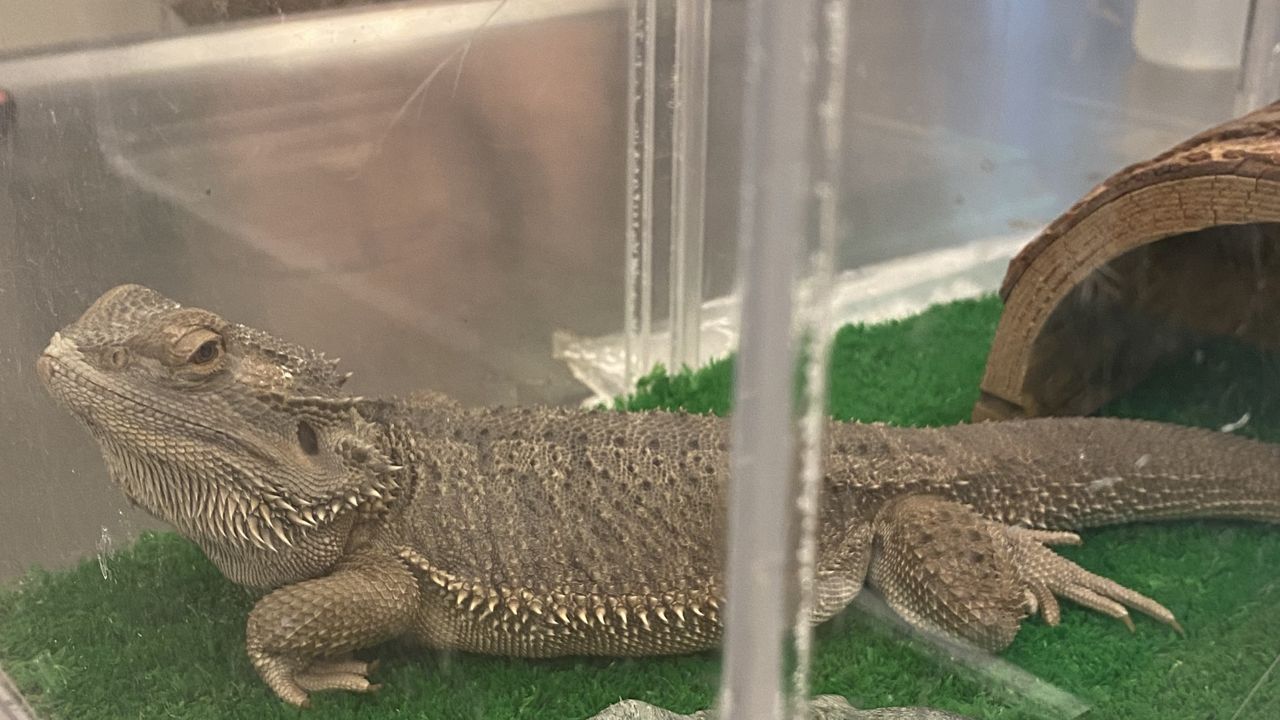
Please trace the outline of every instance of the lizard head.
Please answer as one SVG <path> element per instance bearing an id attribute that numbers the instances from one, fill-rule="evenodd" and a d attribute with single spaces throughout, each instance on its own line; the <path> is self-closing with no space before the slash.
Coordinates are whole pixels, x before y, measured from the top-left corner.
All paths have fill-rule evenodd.
<path id="1" fill-rule="evenodd" d="M 347 377 L 336 370 L 336 361 L 258 330 L 231 323 L 209 311 L 185 307 L 143 286 L 124 285 L 105 292 L 80 318 L 56 333 L 37 363 L 38 374 L 52 395 L 86 425 L 99 444 L 112 478 L 130 499 L 207 548 L 217 545 L 223 555 L 242 551 L 284 552 L 316 529 L 349 524 L 352 514 L 381 507 L 399 469 L 378 450 L 377 427 L 363 420 L 359 409 L 364 400 L 340 390 Z"/>

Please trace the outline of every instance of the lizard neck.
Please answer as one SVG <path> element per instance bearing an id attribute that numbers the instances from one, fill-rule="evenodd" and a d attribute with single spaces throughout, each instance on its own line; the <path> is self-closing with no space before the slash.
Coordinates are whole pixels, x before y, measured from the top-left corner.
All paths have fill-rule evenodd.
<path id="1" fill-rule="evenodd" d="M 345 555 L 349 537 L 355 520 L 354 514 L 337 518 L 323 528 L 297 533 L 290 546 L 277 545 L 276 550 L 238 546 L 217 539 L 193 538 L 218 569 L 232 582 L 252 588 L 271 589 L 324 575 Z"/>

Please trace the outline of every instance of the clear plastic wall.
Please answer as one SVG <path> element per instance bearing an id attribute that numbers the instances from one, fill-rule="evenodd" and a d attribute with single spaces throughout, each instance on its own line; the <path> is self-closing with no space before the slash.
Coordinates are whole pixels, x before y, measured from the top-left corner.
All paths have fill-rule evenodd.
<path id="1" fill-rule="evenodd" d="M 5 421 L 37 432 L 6 431 L 4 455 L 13 471 L 2 510 L 4 574 L 13 575 L 34 561 L 64 562 L 93 547 L 102 532 L 145 523 L 106 486 L 76 487 L 53 480 L 98 464 L 76 427 L 63 421 L 33 380 L 31 362 L 51 332 L 113 284 L 135 281 L 250 324 L 273 329 L 345 361 L 358 391 L 403 394 L 425 389 L 446 392 L 469 404 L 563 402 L 585 394 L 563 365 L 551 357 L 551 332 L 562 328 L 588 335 L 611 331 L 621 319 L 626 50 L 626 14 L 618 2 L 510 3 L 402 3 L 187 27 L 171 13 L 166 30 L 141 39 L 104 39 L 75 49 L 20 48 L 0 63 L 0 76 L 17 115 L 5 132 L 3 228 L 5 283 Z M 87 25 L 100 9 L 87 3 L 65 12 Z M 6 37 L 21 24 L 5 16 Z"/>
<path id="2" fill-rule="evenodd" d="M 847 41 L 849 68 L 844 85 L 841 196 L 843 227 L 838 247 L 833 312 L 837 323 L 903 317 L 936 302 L 995 291 L 1014 252 L 1094 185 L 1125 165 L 1151 156 L 1198 131 L 1271 101 L 1276 93 L 1274 20 L 1270 3 L 1086 3 L 1046 0 L 1034 2 L 850 2 Z M 630 286 L 635 296 L 620 334 L 589 338 L 560 335 L 556 347 L 578 377 L 604 397 L 620 392 L 655 363 L 694 366 L 725 353 L 737 343 L 735 183 L 740 162 L 740 77 L 745 50 L 741 3 L 712 3 L 705 218 L 700 257 L 704 269 L 700 288 L 681 283 L 685 251 L 671 241 L 670 166 L 676 150 L 660 152 L 653 242 L 631 252 L 643 259 Z M 676 72 L 670 48 L 654 70 L 660 80 Z M 668 112 L 666 128 L 676 124 L 679 112 Z M 680 319 L 668 330 L 669 307 Z M 1183 47 L 1183 53 L 1161 54 L 1164 48 Z"/>
<path id="3" fill-rule="evenodd" d="M 1174 22 L 1204 10 L 1192 1 L 1179 13 L 1151 2 L 857 0 L 795 3 L 626 0 L 422 2 L 303 2 L 51 3 L 19 0 L 0 13 L 0 343 L 0 461 L 0 580 L 13 580 L 35 565 L 63 568 L 97 554 L 108 577 L 111 553 L 157 523 L 130 507 L 106 479 L 97 450 L 38 386 L 32 362 L 51 334 L 114 284 L 133 281 L 343 358 L 356 392 L 375 395 L 437 390 L 468 404 L 591 404 L 625 392 L 657 364 L 694 367 L 740 348 L 737 443 L 730 508 L 727 592 L 731 603 L 721 699 L 736 717 L 780 717 L 808 693 L 810 581 L 827 338 L 838 323 L 903 318 L 934 303 L 993 292 L 1015 251 L 1100 179 L 1197 131 L 1273 99 L 1276 17 L 1272 2 L 1224 3 L 1208 23 Z M 961 674 L 1033 702 L 1044 717 L 1075 717 L 1085 705 L 1008 663 L 944 650 L 926 680 L 936 685 Z M 538 718 L 540 684 L 567 665 L 532 670 L 521 711 Z M 444 693 L 468 685 L 441 660 Z M 478 712 L 498 712 L 473 688 L 466 701 Z M 625 680 L 629 662 L 599 668 Z"/>

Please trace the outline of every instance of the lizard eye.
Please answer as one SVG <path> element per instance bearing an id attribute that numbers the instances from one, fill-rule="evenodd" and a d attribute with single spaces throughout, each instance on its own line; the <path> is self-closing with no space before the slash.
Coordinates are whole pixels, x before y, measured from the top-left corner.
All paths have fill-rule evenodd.
<path id="1" fill-rule="evenodd" d="M 203 326 L 189 331 L 176 342 L 172 350 L 174 359 L 178 361 L 184 361 L 187 366 L 202 373 L 206 373 L 217 369 L 226 350 L 223 337 L 218 333 Z"/>
<path id="2" fill-rule="evenodd" d="M 221 356 L 222 348 L 220 340 L 216 339 L 209 339 L 198 346 L 191 354 L 188 359 L 193 365 L 204 365 L 212 362 L 216 360 Z"/>
<path id="3" fill-rule="evenodd" d="M 114 347 L 107 353 L 106 358 L 111 367 L 118 369 L 122 369 L 128 365 L 130 359 L 128 350 L 122 347 Z"/>

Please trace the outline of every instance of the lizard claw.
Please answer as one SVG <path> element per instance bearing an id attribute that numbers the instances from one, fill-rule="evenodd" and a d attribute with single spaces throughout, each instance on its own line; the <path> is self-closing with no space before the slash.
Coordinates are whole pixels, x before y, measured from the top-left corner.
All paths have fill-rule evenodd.
<path id="1" fill-rule="evenodd" d="M 282 657 L 250 651 L 250 658 L 255 668 L 263 680 L 276 695 L 286 702 L 297 707 L 306 708 L 310 706 L 309 698 L 306 691 L 293 680 L 296 673 L 295 662 Z"/>
<path id="2" fill-rule="evenodd" d="M 1121 621 L 1132 632 L 1135 628 L 1127 608 L 1135 609 L 1168 625 L 1180 634 L 1184 634 L 1171 611 L 1156 601 L 1106 578 L 1090 572 L 1046 547 L 1055 534 L 1009 526 L 1006 531 L 1016 558 L 1018 568 L 1035 602 L 1029 603 L 1028 609 L 1034 614 L 1038 610 L 1048 625 L 1058 625 L 1060 613 L 1055 597 L 1063 597 Z"/>
<path id="3" fill-rule="evenodd" d="M 296 706 L 305 708 L 310 706 L 309 693 L 332 690 L 372 693 L 382 688 L 380 684 L 370 683 L 366 676 L 376 667 L 376 662 L 369 663 L 347 658 L 319 658 L 308 661 L 277 656 L 264 653 L 251 653 L 251 660 L 265 682 L 282 700 Z"/>
<path id="4" fill-rule="evenodd" d="M 933 496 L 906 496 L 884 503 L 873 522 L 875 541 L 867 575 L 868 584 L 879 590 L 891 607 L 914 628 L 940 630 L 991 651 L 1000 651 L 1011 643 L 1025 617 L 1039 613 L 1050 626 L 1059 624 L 1061 613 L 1058 598 L 1065 598 L 1117 619 L 1133 630 L 1129 607 L 1144 613 L 1182 632 L 1172 613 L 1154 600 L 1086 570 L 1051 550 L 1048 545 L 1079 544 L 1080 538 L 1075 533 L 1037 530 L 1007 525 L 982 517 L 968 507 Z"/>

